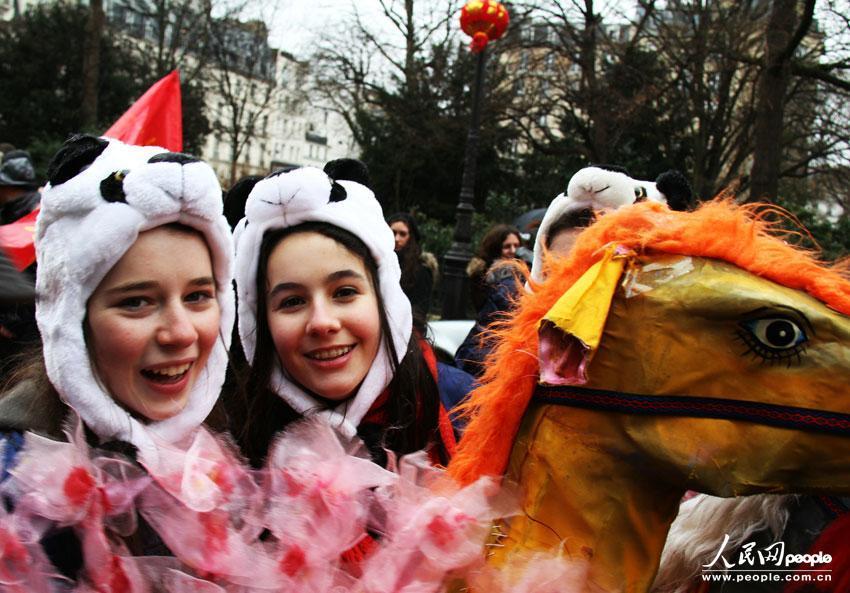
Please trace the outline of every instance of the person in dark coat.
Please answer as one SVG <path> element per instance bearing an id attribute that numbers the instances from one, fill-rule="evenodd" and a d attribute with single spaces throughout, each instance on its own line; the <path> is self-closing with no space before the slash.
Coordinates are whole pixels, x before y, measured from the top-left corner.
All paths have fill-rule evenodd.
<path id="1" fill-rule="evenodd" d="M 0 225 L 11 224 L 29 214 L 38 207 L 41 198 L 33 162 L 28 152 L 21 150 L 11 150 L 4 154 L 0 163 Z M 0 381 L 17 362 L 21 352 L 38 343 L 39 336 L 35 320 L 35 311 L 32 302 L 20 302 L 16 303 L 0 303 Z M 23 272 L 28 281 L 34 283 L 36 270 L 34 263 Z"/>
<path id="2" fill-rule="evenodd" d="M 427 316 L 431 303 L 431 299 L 435 278 L 437 274 L 437 262 L 432 254 L 423 252 L 421 246 L 421 236 L 415 220 L 412 215 L 405 213 L 397 213 L 387 217 L 387 222 L 393 231 L 395 243 L 395 249 L 402 272 L 401 280 L 402 290 L 411 302 L 415 316 L 424 320 Z"/>

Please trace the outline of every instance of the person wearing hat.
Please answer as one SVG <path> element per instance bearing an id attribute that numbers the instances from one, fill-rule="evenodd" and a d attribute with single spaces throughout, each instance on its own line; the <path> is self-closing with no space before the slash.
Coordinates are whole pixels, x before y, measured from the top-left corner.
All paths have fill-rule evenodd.
<path id="1" fill-rule="evenodd" d="M 29 154 L 22 150 L 11 150 L 4 153 L 0 163 L 0 225 L 12 224 L 38 207 L 41 198 L 38 187 L 34 166 Z M 38 333 L 35 321 L 32 301 L 18 303 L 0 302 L 0 381 L 6 375 L 20 353 L 38 342 Z M 25 281 L 35 282 L 35 263 L 24 272 Z"/>
<path id="2" fill-rule="evenodd" d="M 253 466 L 261 465 L 277 432 L 301 417 L 321 416 L 347 437 L 361 436 L 377 463 L 386 463 L 386 449 L 401 455 L 429 447 L 434 460 L 445 464 L 455 445 L 451 425 L 437 393 L 434 357 L 413 330 L 411 305 L 400 284 L 401 271 L 394 249 L 393 235 L 371 190 L 355 181 L 330 177 L 320 169 L 307 167 L 273 174 L 255 185 L 246 204 L 246 216 L 235 230 L 239 334 L 251 371 L 244 401 L 234 401 L 231 407 L 231 431 Z"/>
<path id="3" fill-rule="evenodd" d="M 28 461 L 27 449 L 21 450 L 23 432 L 37 432 L 54 442 L 68 440 L 67 423 L 80 419 L 89 448 L 124 452 L 152 474 L 176 449 L 185 450 L 211 415 L 224 380 L 235 307 L 232 280 L 232 241 L 228 225 L 221 213 L 221 190 L 213 169 L 194 158 L 157 147 L 139 147 L 92 136 L 75 136 L 68 140 L 52 160 L 37 223 L 36 250 L 38 260 L 36 316 L 43 343 L 42 351 L 15 373 L 16 383 L 0 397 L 0 448 L 4 453 L 3 473 L 11 472 L 16 480 L 34 478 L 34 474 L 21 475 L 15 467 Z M 75 580 L 86 578 L 78 541 L 60 528 L 50 558 L 65 576 Z M 50 467 L 59 473 L 68 467 Z"/>
<path id="4" fill-rule="evenodd" d="M 28 152 L 21 150 L 13 150 L 5 153 L 0 161 L 0 225 L 10 224 L 33 211 L 38 205 L 40 201 L 40 195 L 37 190 L 38 186 L 33 163 Z"/>

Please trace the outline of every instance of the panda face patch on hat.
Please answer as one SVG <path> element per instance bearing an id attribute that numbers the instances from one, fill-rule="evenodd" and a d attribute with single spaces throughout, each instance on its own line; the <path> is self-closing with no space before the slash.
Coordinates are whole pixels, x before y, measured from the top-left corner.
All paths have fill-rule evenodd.
<path id="1" fill-rule="evenodd" d="M 129 146 L 117 141 L 89 136 L 76 136 L 67 141 L 48 167 L 49 185 L 44 189 L 36 233 L 37 271 L 37 300 L 36 317 L 43 340 L 47 374 L 59 394 L 102 440 L 124 440 L 138 447 L 141 455 L 154 452 L 158 441 L 178 442 L 201 424 L 217 400 L 227 364 L 227 352 L 235 311 L 232 289 L 232 244 L 228 226 L 221 213 L 221 189 L 211 167 L 187 155 L 170 153 L 161 148 Z M 89 298 L 110 270 L 134 244 L 140 232 L 175 222 L 200 232 L 211 255 L 216 297 L 221 313 L 218 340 L 181 413 L 169 418 L 143 424 L 115 402 L 94 372 L 83 328 Z"/>

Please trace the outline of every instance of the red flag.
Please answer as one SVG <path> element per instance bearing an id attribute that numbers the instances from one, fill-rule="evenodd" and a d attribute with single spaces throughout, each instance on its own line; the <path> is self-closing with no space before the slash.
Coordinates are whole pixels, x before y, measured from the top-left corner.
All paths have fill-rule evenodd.
<path id="1" fill-rule="evenodd" d="M 161 146 L 173 152 L 181 152 L 183 148 L 181 96 L 179 82 L 179 72 L 176 69 L 156 83 L 123 114 L 103 135 L 117 139 L 127 143 L 141 146 L 152 145 Z"/>
<path id="2" fill-rule="evenodd" d="M 35 224 L 39 209 L 38 209 L 12 223 L 5 225 L 0 225 L 0 247 L 6 254 L 18 270 L 24 270 L 35 261 L 35 249 L 34 245 L 35 231 Z"/>

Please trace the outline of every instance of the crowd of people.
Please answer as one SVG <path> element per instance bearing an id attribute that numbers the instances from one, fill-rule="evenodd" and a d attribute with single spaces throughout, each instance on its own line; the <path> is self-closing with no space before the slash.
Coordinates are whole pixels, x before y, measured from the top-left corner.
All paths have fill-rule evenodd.
<path id="1" fill-rule="evenodd" d="M 197 539 L 187 540 L 161 511 L 166 491 L 176 514 L 196 512 L 208 545 L 213 532 L 208 514 L 226 507 L 211 503 L 201 513 L 192 484 L 190 454 L 203 441 L 229 464 L 230 477 L 221 478 L 219 465 L 209 475 L 222 493 L 251 498 L 257 485 L 239 476 L 280 468 L 280 434 L 305 419 L 322 418 L 345 438 L 362 440 L 374 465 L 394 469 L 398 457 L 424 451 L 433 466 L 449 465 L 464 424 L 450 413 L 473 388 L 487 366 L 492 328 L 510 313 L 521 293 L 544 281 L 550 262 L 568 255 L 577 236 L 607 205 L 558 197 L 550 206 L 530 246 L 519 228 L 497 224 L 486 233 L 467 271 L 476 321 L 452 362 L 438 361 L 425 335 L 439 273 L 435 257 L 423 250 L 419 226 L 409 212 L 384 216 L 362 163 L 345 158 L 323 168 L 289 168 L 241 180 L 223 195 L 212 168 L 194 157 L 80 134 L 68 140 L 48 165 L 46 186 L 40 192 L 32 160 L 25 151 L 5 150 L 0 167 L 0 224 L 10 224 L 40 207 L 35 242 L 37 261 L 20 273 L 10 270 L 0 305 L 2 473 L 3 516 L 18 509 L 38 517 L 37 544 L 50 575 L 82 590 L 118 573 L 103 568 L 103 554 L 116 549 L 133 556 L 175 556 L 203 576 L 212 560 L 197 557 Z M 107 494 L 74 521 L 31 502 L 54 482 L 30 476 L 32 451 L 59 451 L 28 436 L 31 432 L 86 453 L 99 464 L 123 463 L 122 475 L 139 475 L 162 488 L 136 491 L 139 518 L 133 529 L 106 530 L 105 523 L 114 503 Z M 346 563 L 357 565 L 372 552 L 382 535 L 365 528 L 339 552 Z M 260 512 L 245 546 L 266 550 L 281 538 L 280 528 Z M 72 465 L 50 467 L 56 473 L 71 472 L 58 487 L 71 506 L 79 492 L 91 490 Z"/>
<path id="2" fill-rule="evenodd" d="M 438 365 L 422 329 L 436 272 L 424 259 L 414 218 L 401 214 L 386 220 L 372 192 L 363 184 L 313 168 L 291 169 L 240 184 L 224 200 L 231 220 L 222 216 L 222 194 L 212 168 L 197 159 L 151 147 L 134 147 L 112 140 L 81 135 L 69 139 L 49 164 L 47 184 L 39 195 L 31 159 L 21 151 L 6 152 L 0 174 L 4 223 L 40 207 L 35 245 L 38 263 L 25 272 L 34 276 L 38 295 L 36 340 L 26 347 L 20 304 L 3 305 L 4 360 L 17 362 L 5 378 L 0 405 L 0 427 L 4 434 L 3 476 L 11 482 L 27 448 L 27 432 L 63 442 L 77 417 L 87 446 L 120 454 L 155 477 L 171 447 L 179 447 L 200 430 L 232 435 L 238 450 L 254 468 L 264 467 L 279 432 L 303 417 L 321 416 L 346 437 L 362 439 L 376 464 L 386 467 L 389 457 L 427 450 L 434 465 L 448 464 L 457 438 L 438 390 Z M 95 568 L 87 563 L 88 544 L 81 532 L 61 525 L 42 534 L 42 544 L 52 565 L 71 582 L 92 580 Z M 125 538 L 124 545 L 135 555 L 179 553 L 180 545 L 158 528 L 156 520 L 142 513 L 137 536 Z M 243 357 L 229 357 L 235 318 Z M 8 506 L 25 505 L 26 498 L 9 495 Z M 369 533 L 356 546 L 368 549 Z"/>

